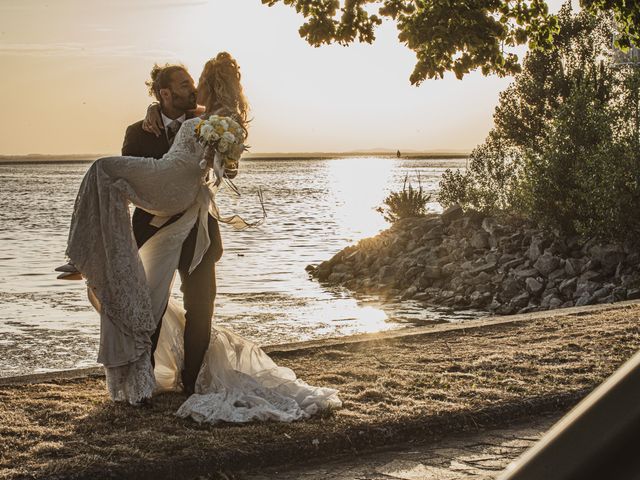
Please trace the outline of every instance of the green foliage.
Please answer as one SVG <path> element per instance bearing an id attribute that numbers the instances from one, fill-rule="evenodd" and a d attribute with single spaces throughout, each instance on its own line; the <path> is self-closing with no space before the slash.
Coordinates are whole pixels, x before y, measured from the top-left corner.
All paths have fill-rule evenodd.
<path id="1" fill-rule="evenodd" d="M 523 71 L 500 97 L 494 116 L 495 126 L 485 142 L 472 152 L 466 173 L 447 171 L 442 179 L 439 200 L 445 206 L 453 203 L 491 213 L 505 211 L 532 218 L 541 224 L 567 233 L 618 239 L 640 233 L 640 218 L 636 213 L 640 207 L 640 116 L 639 111 L 640 71 L 629 66 L 619 67 L 611 63 L 613 23 L 604 16 L 597 18 L 585 12 L 575 15 L 567 4 L 559 14 L 560 30 L 555 51 L 531 51 L 525 59 Z"/>
<path id="2" fill-rule="evenodd" d="M 440 78 L 449 70 L 459 78 L 479 67 L 485 75 L 493 73 L 503 76 L 518 73 L 521 69 L 518 56 L 508 49 L 517 45 L 527 44 L 532 50 L 553 50 L 558 29 L 557 18 L 549 13 L 546 0 L 283 0 L 262 0 L 263 4 L 270 6 L 280 3 L 293 7 L 305 20 L 298 33 L 311 45 L 318 46 L 335 42 L 344 45 L 357 41 L 371 43 L 375 38 L 375 29 L 382 24 L 383 19 L 395 22 L 399 31 L 398 39 L 416 54 L 417 63 L 410 78 L 411 83 L 416 85 L 428 78 Z M 640 2 L 632 0 L 581 0 L 581 4 L 592 14 L 612 11 L 620 25 L 619 43 L 622 47 L 640 43 Z"/>
<path id="3" fill-rule="evenodd" d="M 404 218 L 417 217 L 424 216 L 427 210 L 427 202 L 431 199 L 431 195 L 427 194 L 424 190 L 420 181 L 420 177 L 418 177 L 418 189 L 414 188 L 409 180 L 407 175 L 405 178 L 402 191 L 396 192 L 391 192 L 384 201 L 384 207 L 378 207 L 377 211 L 381 213 L 386 221 L 393 223 Z"/>
<path id="4" fill-rule="evenodd" d="M 446 170 L 440 183 L 439 201 L 444 205 L 449 205 L 455 203 L 481 211 L 489 213 L 494 211 L 508 209 L 514 202 L 514 193 L 519 175 L 520 162 L 518 150 L 511 147 L 505 142 L 492 132 L 484 143 L 473 150 L 470 156 L 466 174 L 462 174 L 459 170 Z"/>

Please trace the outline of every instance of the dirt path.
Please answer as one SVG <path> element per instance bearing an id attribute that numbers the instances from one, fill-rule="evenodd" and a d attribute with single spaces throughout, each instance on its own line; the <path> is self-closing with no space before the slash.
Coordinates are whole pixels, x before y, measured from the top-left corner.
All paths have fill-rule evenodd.
<path id="1" fill-rule="evenodd" d="M 0 386 L 0 478 L 187 478 L 216 471 L 233 471 L 298 462 L 341 454 L 363 452 L 373 448 L 418 438 L 428 441 L 441 435 L 512 423 L 516 419 L 548 412 L 565 411 L 607 377 L 640 346 L 640 305 L 627 305 L 613 310 L 534 318 L 530 320 L 362 342 L 327 345 L 311 349 L 275 352 L 271 354 L 278 363 L 293 368 L 307 383 L 338 387 L 345 407 L 307 421 L 290 424 L 265 423 L 207 426 L 173 416 L 184 397 L 174 393 L 158 396 L 152 410 L 140 410 L 108 401 L 103 378 L 95 376 Z"/>

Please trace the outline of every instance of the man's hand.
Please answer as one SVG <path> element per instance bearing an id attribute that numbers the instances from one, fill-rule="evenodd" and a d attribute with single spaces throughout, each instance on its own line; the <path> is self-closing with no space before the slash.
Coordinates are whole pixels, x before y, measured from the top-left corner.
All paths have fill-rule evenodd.
<path id="1" fill-rule="evenodd" d="M 142 124 L 142 128 L 146 131 L 153 134 L 157 137 L 159 137 L 164 129 L 164 125 L 162 121 L 159 103 L 154 103 L 148 106 L 147 113 Z"/>

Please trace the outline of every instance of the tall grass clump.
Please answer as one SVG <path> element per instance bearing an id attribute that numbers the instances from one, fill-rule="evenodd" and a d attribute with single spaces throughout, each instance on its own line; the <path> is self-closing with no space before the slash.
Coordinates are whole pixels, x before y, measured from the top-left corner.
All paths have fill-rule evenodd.
<path id="1" fill-rule="evenodd" d="M 424 216 L 427 211 L 427 202 L 431 199 L 431 195 L 425 192 L 418 175 L 418 187 L 414 188 L 410 181 L 408 174 L 405 177 L 402 190 L 390 193 L 383 202 L 383 206 L 377 208 L 376 210 L 381 213 L 386 221 L 392 224 L 402 219 L 407 218 Z"/>

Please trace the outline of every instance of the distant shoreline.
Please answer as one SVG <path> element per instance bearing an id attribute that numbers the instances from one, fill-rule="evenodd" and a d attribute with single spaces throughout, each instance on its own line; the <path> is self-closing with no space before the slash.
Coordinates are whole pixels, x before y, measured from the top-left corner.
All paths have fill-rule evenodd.
<path id="1" fill-rule="evenodd" d="M 326 152 L 305 152 L 283 153 L 262 153 L 248 154 L 242 160 L 309 160 L 351 158 L 364 157 L 389 158 L 393 159 L 397 158 L 395 152 L 388 152 L 340 152 L 336 153 Z M 115 154 L 69 154 L 65 155 L 0 155 L 0 164 L 50 164 L 73 163 L 85 163 L 92 162 L 99 158 L 111 156 Z M 417 152 L 410 151 L 400 157 L 404 159 L 431 159 L 446 160 L 465 159 L 470 155 L 466 152 L 449 152 L 445 151 Z"/>

